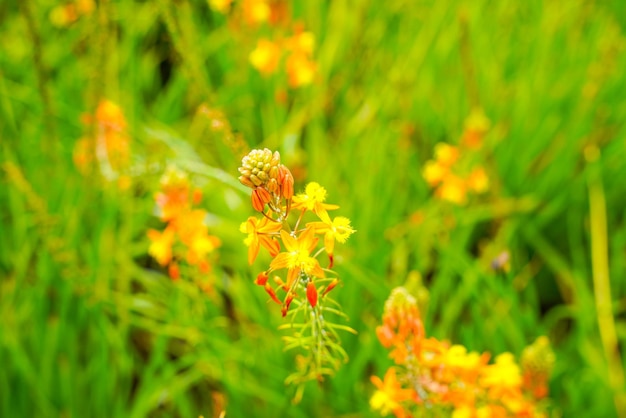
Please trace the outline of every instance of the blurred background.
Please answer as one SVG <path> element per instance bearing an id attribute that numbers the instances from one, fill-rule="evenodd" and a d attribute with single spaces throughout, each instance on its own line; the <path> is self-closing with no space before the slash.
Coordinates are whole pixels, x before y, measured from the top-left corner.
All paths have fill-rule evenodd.
<path id="1" fill-rule="evenodd" d="M 382 376 L 392 362 L 374 333 L 391 289 L 419 277 L 429 295 L 421 308 L 427 333 L 480 352 L 518 354 L 539 336 L 549 336 L 557 357 L 550 384 L 553 416 L 624 417 L 626 334 L 626 177 L 626 7 L 623 1 L 373 1 L 193 0 L 97 1 L 7 0 L 0 9 L 0 417 L 217 417 L 225 410 L 227 417 L 376 417 L 369 404 L 372 375 Z M 236 181 L 241 158 L 252 148 L 278 149 L 300 192 L 309 181 L 319 182 L 358 232 L 336 249 L 335 266 L 343 284 L 333 291 L 357 334 L 342 333 L 343 346 L 351 359 L 331 378 L 307 384 L 300 404 L 291 403 L 296 389 L 283 383 L 296 366 L 298 352 L 283 351 L 280 310 L 253 281 L 270 259 L 265 253 L 250 267 L 239 226 L 253 213 L 248 190 Z M 167 167 L 176 165 L 201 192 L 209 231 L 222 242 L 212 254 L 208 286 L 199 286 L 191 269 L 174 281 L 149 253 L 148 229 L 163 229 L 153 200 Z M 432 169 L 447 156 L 443 143 L 455 146 L 455 178 L 445 184 Z"/>

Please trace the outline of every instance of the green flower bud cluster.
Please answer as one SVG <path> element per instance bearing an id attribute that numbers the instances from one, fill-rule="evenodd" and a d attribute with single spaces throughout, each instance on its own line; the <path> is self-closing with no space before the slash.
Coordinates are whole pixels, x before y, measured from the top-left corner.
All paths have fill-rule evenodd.
<path id="1" fill-rule="evenodd" d="M 533 373 L 538 373 L 548 375 L 551 373 L 555 362 L 555 355 L 552 349 L 549 341 L 547 337 L 543 336 L 536 339 L 534 343 L 524 349 L 521 356 L 521 365 L 524 370 Z"/>
<path id="2" fill-rule="evenodd" d="M 253 188 L 264 186 L 272 179 L 277 179 L 279 175 L 280 155 L 278 151 L 272 153 L 268 148 L 261 150 L 254 149 L 247 155 L 242 158 L 242 166 L 238 169 L 241 174 L 238 181 L 247 186 Z"/>

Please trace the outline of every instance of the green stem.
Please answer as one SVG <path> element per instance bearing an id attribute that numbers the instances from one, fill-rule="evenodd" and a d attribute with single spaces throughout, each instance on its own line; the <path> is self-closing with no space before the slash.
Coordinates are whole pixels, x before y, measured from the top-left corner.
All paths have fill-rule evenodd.
<path id="1" fill-rule="evenodd" d="M 614 393 L 614 403 L 619 417 L 626 417 L 626 395 L 624 373 L 618 345 L 616 329 L 613 314 L 609 271 L 607 218 L 606 213 L 606 201 L 602 182 L 599 162 L 600 152 L 598 148 L 592 145 L 585 150 L 585 156 L 588 162 L 589 172 L 588 184 L 589 194 L 591 235 L 591 252 L 593 280 L 597 319 L 602 343 L 607 363 L 609 383 Z"/>

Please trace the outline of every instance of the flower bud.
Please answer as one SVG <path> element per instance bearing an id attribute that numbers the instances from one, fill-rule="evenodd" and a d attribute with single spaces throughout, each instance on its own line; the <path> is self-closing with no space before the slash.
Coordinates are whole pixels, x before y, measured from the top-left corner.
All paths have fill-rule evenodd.
<path id="1" fill-rule="evenodd" d="M 252 188 L 256 187 L 265 186 L 270 179 L 276 177 L 280 163 L 280 155 L 277 150 L 274 154 L 266 148 L 262 150 L 255 149 L 251 151 L 243 157 L 241 167 L 238 169 L 241 174 L 239 178 L 240 182 L 245 185 Z"/>
<path id="2" fill-rule="evenodd" d="M 313 282 L 309 282 L 307 286 L 307 298 L 311 306 L 311 307 L 315 308 L 317 304 L 318 298 L 318 293 L 316 288 Z"/>

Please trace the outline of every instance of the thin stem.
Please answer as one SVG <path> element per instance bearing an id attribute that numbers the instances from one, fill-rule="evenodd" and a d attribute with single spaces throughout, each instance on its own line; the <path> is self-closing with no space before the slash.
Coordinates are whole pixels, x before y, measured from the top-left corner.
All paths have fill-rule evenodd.
<path id="1" fill-rule="evenodd" d="M 592 269 L 597 319 L 602 343 L 607 363 L 609 383 L 614 393 L 614 401 L 618 416 L 626 418 L 626 391 L 624 387 L 624 373 L 617 340 L 617 336 L 613 312 L 609 273 L 607 220 L 606 211 L 606 201 L 602 182 L 599 162 L 600 152 L 596 146 L 590 146 L 585 153 L 589 166 L 589 176 L 588 181 L 590 212 Z"/>

